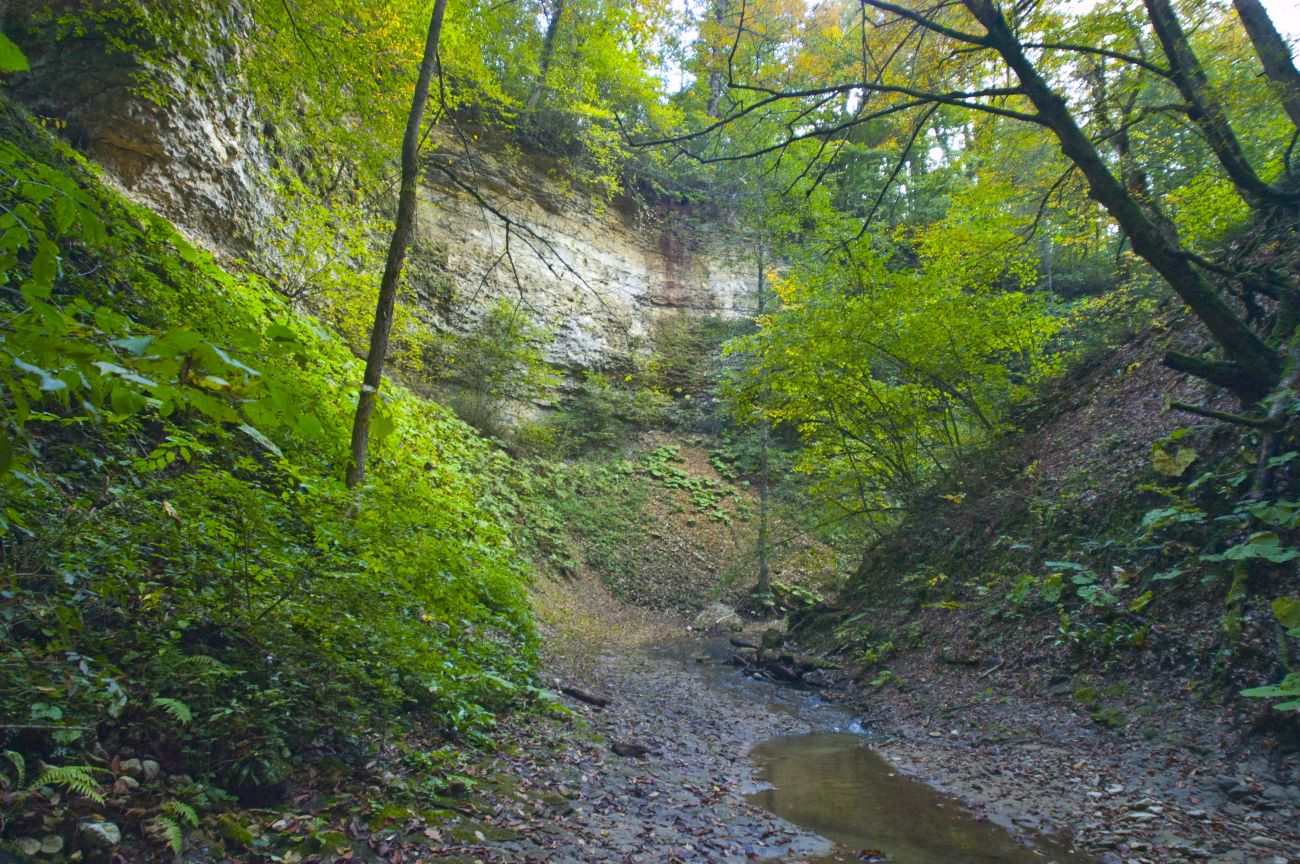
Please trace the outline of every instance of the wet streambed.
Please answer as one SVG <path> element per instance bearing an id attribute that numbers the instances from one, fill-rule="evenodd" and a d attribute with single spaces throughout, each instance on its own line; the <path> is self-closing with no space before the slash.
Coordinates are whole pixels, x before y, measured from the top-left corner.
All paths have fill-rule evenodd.
<path id="1" fill-rule="evenodd" d="M 887 860 L 901 864 L 1084 864 L 1096 860 L 1072 852 L 1051 837 L 1014 835 L 997 824 L 977 818 L 958 801 L 919 781 L 902 775 L 870 748 L 870 737 L 851 713 L 812 694 L 753 679 L 724 664 L 732 652 L 725 640 L 684 641 L 661 646 L 658 653 L 671 658 L 747 703 L 761 705 L 765 710 L 796 715 L 815 731 L 756 743 L 749 757 L 759 767 L 764 786 L 748 796 L 750 802 L 838 844 L 836 850 L 818 862 Z"/>
<path id="2" fill-rule="evenodd" d="M 998 826 L 972 817 L 958 802 L 915 780 L 899 775 L 886 760 L 874 753 L 861 736 L 843 733 L 814 733 L 760 743 L 750 754 L 770 787 L 748 796 L 750 801 L 796 824 L 836 842 L 842 849 L 820 861 L 886 860 L 903 864 L 1040 864 L 1074 864 L 1088 859 L 1072 855 L 1046 841 L 1035 849 L 1018 845 L 1010 834 Z"/>

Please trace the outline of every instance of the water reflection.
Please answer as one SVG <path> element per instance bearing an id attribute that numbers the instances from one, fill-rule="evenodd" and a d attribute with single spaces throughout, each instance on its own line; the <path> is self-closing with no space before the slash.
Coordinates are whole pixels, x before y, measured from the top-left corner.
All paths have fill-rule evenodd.
<path id="1" fill-rule="evenodd" d="M 897 864 L 1023 864 L 1082 864 L 1090 859 L 1045 845 L 1035 850 L 1019 846 L 1006 831 L 988 822 L 978 821 L 962 810 L 960 804 L 920 782 L 897 775 L 889 763 L 869 749 L 861 737 L 839 733 L 816 733 L 760 743 L 750 754 L 771 786 L 750 796 L 751 802 L 840 844 L 847 852 L 821 860 L 886 860 L 869 853 L 881 853 Z"/>

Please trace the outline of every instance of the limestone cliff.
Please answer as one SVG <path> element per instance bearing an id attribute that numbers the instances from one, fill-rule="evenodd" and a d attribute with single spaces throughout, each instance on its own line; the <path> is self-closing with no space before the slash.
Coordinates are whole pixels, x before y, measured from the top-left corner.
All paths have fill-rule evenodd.
<path id="1" fill-rule="evenodd" d="M 688 213 L 606 200 L 574 190 L 541 158 L 522 158 L 508 162 L 486 153 L 456 154 L 450 141 L 432 155 L 422 192 L 416 258 L 432 258 L 433 266 L 422 273 L 418 265 L 412 280 L 430 308 L 436 307 L 437 279 L 450 279 L 459 295 L 470 294 L 468 306 L 480 308 L 491 297 L 519 298 L 556 335 L 551 361 L 567 368 L 592 368 L 650 344 L 656 322 L 677 314 L 734 318 L 751 314 L 756 276 L 739 243 L 726 241 L 729 225 L 694 222 Z M 450 166 L 458 183 L 448 178 L 445 169 Z"/>
<path id="2" fill-rule="evenodd" d="M 461 327 L 497 297 L 517 299 L 556 336 L 549 359 L 568 369 L 598 368 L 651 345 L 656 322 L 675 314 L 737 318 L 751 310 L 755 277 L 741 243 L 724 240 L 731 233 L 725 224 L 700 224 L 680 209 L 610 201 L 572 188 L 553 160 L 479 142 L 467 149 L 449 134 L 430 153 L 410 274 L 433 327 Z M 275 214 L 276 200 L 267 178 L 274 159 L 256 108 L 236 81 L 216 80 L 202 95 L 196 92 L 158 104 L 134 92 L 137 69 L 129 57 L 109 51 L 103 41 L 88 37 L 51 45 L 25 44 L 33 70 L 12 80 L 12 91 L 39 117 L 54 120 L 72 144 L 103 167 L 112 181 L 131 197 L 161 212 L 216 252 L 243 258 L 259 250 L 260 226 Z M 238 39 L 214 47 L 213 68 L 238 69 Z M 227 27 L 236 32 L 241 25 L 233 12 Z M 184 88 L 184 77 L 175 71 L 175 84 Z"/>

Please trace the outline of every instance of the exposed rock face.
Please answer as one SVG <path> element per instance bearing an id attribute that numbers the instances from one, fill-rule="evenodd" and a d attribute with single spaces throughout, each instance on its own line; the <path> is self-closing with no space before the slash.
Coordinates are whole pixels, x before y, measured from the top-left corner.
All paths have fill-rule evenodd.
<path id="1" fill-rule="evenodd" d="M 515 165 L 481 154 L 470 161 L 436 152 L 431 157 L 420 208 L 416 259 L 433 260 L 432 268 L 414 268 L 413 280 L 427 307 L 436 308 L 449 279 L 457 292 L 453 306 L 469 300 L 480 308 L 490 296 L 522 300 L 540 322 L 556 332 L 551 361 L 566 368 L 596 368 L 649 344 L 657 321 L 679 314 L 736 318 L 752 313 L 756 278 L 739 245 L 711 236 L 728 230 L 722 225 L 692 225 L 683 215 L 607 202 L 570 189 L 542 160 L 525 158 Z M 474 188 L 473 194 L 449 180 L 439 165 L 450 167 L 460 181 Z M 493 213 L 475 198 L 475 193 L 500 214 Z"/>
<path id="2" fill-rule="evenodd" d="M 213 249 L 243 255 L 253 250 L 256 226 L 274 211 L 266 179 L 273 160 L 256 131 L 260 126 L 253 103 L 221 70 L 238 69 L 238 39 L 214 40 L 207 62 L 216 77 L 208 90 L 217 98 L 202 98 L 184 82 L 182 69 L 167 69 L 159 72 L 177 92 L 189 94 L 160 104 L 135 92 L 140 68 L 129 56 L 109 50 L 103 37 L 87 36 L 54 43 L 22 37 L 22 23 L 47 0 L 16 0 L 0 18 L 7 32 L 17 35 L 31 63 L 31 73 L 13 77 L 12 91 L 38 118 L 57 122 L 70 143 L 100 165 L 126 194 L 160 212 Z M 224 33 L 234 34 L 247 25 L 233 5 L 220 25 Z M 55 6 L 76 5 L 59 0 Z"/>
<path id="3" fill-rule="evenodd" d="M 549 360 L 568 369 L 600 368 L 650 345 L 656 322 L 675 315 L 743 317 L 752 309 L 755 277 L 739 243 L 704 238 L 728 234 L 724 225 L 688 228 L 684 214 L 610 203 L 567 187 L 554 161 L 526 156 L 509 159 L 494 155 L 492 144 L 476 144 L 476 152 L 461 156 L 450 137 L 430 157 L 420 209 L 418 238 L 408 271 L 434 326 L 462 327 L 499 296 L 521 301 L 537 321 L 555 334 Z M 133 92 L 137 69 L 129 58 L 109 51 L 102 39 L 86 38 L 53 45 L 26 44 L 33 72 L 15 78 L 13 91 L 38 116 L 58 119 L 71 143 L 101 165 L 126 194 L 162 213 L 214 251 L 245 258 L 259 249 L 259 227 L 275 214 L 275 196 L 268 178 L 274 159 L 262 137 L 257 110 L 236 81 L 215 81 L 204 96 L 186 89 L 179 70 L 165 72 L 186 95 L 161 106 Z M 209 57 L 214 69 L 238 69 L 236 38 Z M 449 169 L 500 215 L 486 209 L 437 166 Z M 22 21 L 24 0 L 18 0 L 4 20 Z M 226 25 L 234 33 L 244 24 L 233 11 Z"/>

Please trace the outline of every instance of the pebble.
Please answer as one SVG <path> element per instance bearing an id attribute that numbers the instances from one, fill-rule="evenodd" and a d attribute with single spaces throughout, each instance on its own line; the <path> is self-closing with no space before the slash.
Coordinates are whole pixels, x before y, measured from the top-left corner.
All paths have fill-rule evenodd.
<path id="1" fill-rule="evenodd" d="M 1177 845 L 1170 848 L 1188 858 L 1204 860 L 1212 857 L 1212 853 L 1205 849 L 1199 847 L 1188 845 Z"/>
<path id="2" fill-rule="evenodd" d="M 115 823 L 106 821 L 86 821 L 79 824 L 79 835 L 83 845 L 93 849 L 111 849 L 121 843 L 121 830 Z"/>

